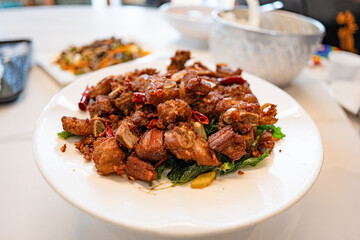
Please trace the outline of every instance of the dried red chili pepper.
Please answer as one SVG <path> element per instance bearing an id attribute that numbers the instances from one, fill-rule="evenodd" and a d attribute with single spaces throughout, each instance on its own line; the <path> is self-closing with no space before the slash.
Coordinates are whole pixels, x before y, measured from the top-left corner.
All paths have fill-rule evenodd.
<path id="1" fill-rule="evenodd" d="M 114 135 L 111 129 L 110 128 L 108 123 L 106 123 L 106 128 L 105 133 L 107 138 L 115 137 L 114 136 Z"/>
<path id="2" fill-rule="evenodd" d="M 241 77 L 243 76 L 237 75 L 233 76 L 231 76 L 218 79 L 218 82 L 222 85 L 228 85 L 236 83 L 239 84 L 243 84 L 247 81 Z"/>
<path id="3" fill-rule="evenodd" d="M 135 92 L 133 94 L 133 100 L 131 100 L 135 103 L 144 103 L 146 102 L 145 93 Z"/>
<path id="4" fill-rule="evenodd" d="M 86 86 L 86 88 L 84 92 L 83 91 L 82 95 L 78 104 L 80 110 L 85 111 L 86 111 L 86 108 L 88 104 L 90 98 L 90 94 L 91 88 L 88 86 Z"/>
<path id="5" fill-rule="evenodd" d="M 168 157 L 168 152 L 166 152 L 166 154 L 159 162 L 158 161 L 154 167 L 156 168 L 160 166 Z"/>
<path id="6" fill-rule="evenodd" d="M 152 129 L 157 127 L 158 121 L 158 119 L 152 119 L 148 125 L 147 126 L 148 129 Z"/>
<path id="7" fill-rule="evenodd" d="M 192 110 L 192 117 L 197 121 L 203 124 L 207 124 L 205 125 L 209 124 L 209 119 L 204 115 L 199 112 Z"/>

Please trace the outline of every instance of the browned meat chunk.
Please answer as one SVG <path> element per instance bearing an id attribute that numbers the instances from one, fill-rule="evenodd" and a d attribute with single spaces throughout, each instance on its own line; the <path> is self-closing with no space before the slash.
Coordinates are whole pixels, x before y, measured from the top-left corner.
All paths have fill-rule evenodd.
<path id="1" fill-rule="evenodd" d="M 216 104 L 215 110 L 215 114 L 218 116 L 219 116 L 224 113 L 229 109 L 233 107 L 234 106 L 240 102 L 230 98 L 225 98 L 221 100 Z"/>
<path id="2" fill-rule="evenodd" d="M 144 161 L 137 157 L 135 153 L 132 153 L 128 158 L 126 162 L 126 170 L 129 177 L 132 178 L 145 181 L 151 181 L 157 179 L 157 174 L 153 165 L 148 162 Z"/>
<path id="3" fill-rule="evenodd" d="M 133 92 L 123 92 L 119 97 L 115 99 L 114 103 L 117 108 L 125 115 L 129 115 L 132 110 L 134 106 L 132 99 L 133 99 Z"/>
<path id="4" fill-rule="evenodd" d="M 148 82 L 149 76 L 148 74 L 144 74 L 136 78 L 132 81 L 130 82 L 131 86 L 131 89 L 135 92 L 145 92 L 145 88 L 146 88 Z"/>
<path id="5" fill-rule="evenodd" d="M 89 112 L 91 118 L 92 118 L 96 116 L 97 116 L 98 112 L 97 111 L 97 106 L 96 101 L 91 100 L 89 105 L 88 105 L 87 109 Z"/>
<path id="6" fill-rule="evenodd" d="M 235 100 L 231 98 L 225 98 L 217 103 L 215 110 L 216 115 L 220 117 L 221 123 L 224 123 L 228 125 L 232 125 L 235 131 L 244 134 L 248 133 L 252 128 L 259 125 L 260 117 L 260 105 L 257 103 L 251 103 L 240 101 Z"/>
<path id="7" fill-rule="evenodd" d="M 131 121 L 136 125 L 141 126 L 146 126 L 148 125 L 150 121 L 149 120 L 146 116 L 146 115 L 143 111 L 139 110 L 138 110 L 134 112 L 131 117 Z"/>
<path id="8" fill-rule="evenodd" d="M 183 121 L 185 122 L 191 119 L 192 114 L 191 109 L 187 102 L 186 102 L 182 100 L 179 99 L 175 100 L 171 100 L 167 101 L 164 103 L 159 104 L 157 108 L 159 116 L 158 127 L 164 129 L 168 124 L 177 122 L 178 121 Z"/>
<path id="9" fill-rule="evenodd" d="M 113 80 L 113 78 L 111 77 L 107 77 L 102 80 L 94 87 L 90 93 L 90 98 L 95 98 L 100 95 L 106 95 L 110 93 L 111 91 L 111 83 Z"/>
<path id="10" fill-rule="evenodd" d="M 122 121 L 119 126 L 115 132 L 115 136 L 118 141 L 125 147 L 128 149 L 133 149 L 135 145 L 139 140 L 139 138 L 132 130 L 132 129 L 134 125 L 130 120 L 126 119 Z"/>
<path id="11" fill-rule="evenodd" d="M 260 124 L 269 125 L 275 124 L 278 120 L 278 119 L 274 117 L 277 115 L 276 105 L 274 104 L 267 103 L 263 105 L 262 105 L 260 109 L 261 112 L 260 117 Z"/>
<path id="12" fill-rule="evenodd" d="M 238 100 L 238 101 L 242 100 L 245 96 L 245 94 L 251 94 L 250 86 L 247 82 L 243 84 L 234 84 L 224 87 L 224 95 L 227 97 L 233 98 L 234 100 Z"/>
<path id="13" fill-rule="evenodd" d="M 221 115 L 220 120 L 225 123 L 233 126 L 234 130 L 242 134 L 248 133 L 252 128 L 259 125 L 259 115 L 255 113 L 243 111 L 243 110 L 235 108 L 229 108 L 225 113 Z"/>
<path id="14" fill-rule="evenodd" d="M 164 147 L 164 130 L 153 129 L 152 130 L 148 130 L 142 137 L 140 141 L 135 147 L 135 151 L 137 156 L 138 156 L 142 159 L 152 161 L 156 161 L 160 160 L 166 156 L 166 150 Z"/>
<path id="15" fill-rule="evenodd" d="M 154 77 L 150 76 L 149 79 L 148 84 L 145 91 L 146 103 L 149 104 L 156 106 L 161 103 L 165 102 L 165 101 L 178 98 L 179 94 L 179 90 L 176 86 L 176 82 L 170 79 L 166 79 L 161 77 Z"/>
<path id="16" fill-rule="evenodd" d="M 186 67 L 186 70 L 192 70 L 196 72 L 198 76 L 215 76 L 216 74 L 207 67 L 200 62 L 195 62 L 192 66 Z"/>
<path id="17" fill-rule="evenodd" d="M 176 50 L 175 56 L 171 57 L 171 62 L 167 69 L 168 72 L 177 72 L 183 69 L 185 69 L 184 68 L 186 61 L 190 59 L 190 51 L 178 50 L 177 52 Z"/>
<path id="18" fill-rule="evenodd" d="M 115 112 L 115 109 L 112 104 L 109 97 L 104 95 L 98 95 L 96 98 L 96 103 L 98 116 L 104 116 L 109 115 Z"/>
<path id="19" fill-rule="evenodd" d="M 197 162 L 197 165 L 218 166 L 221 162 L 217 158 L 216 154 L 213 150 L 209 148 L 208 143 L 202 138 L 196 134 L 194 132 L 190 127 L 184 124 L 179 125 L 181 126 L 176 126 L 171 130 L 165 131 L 164 139 L 165 147 L 171 152 L 178 158 L 186 161 L 193 160 Z"/>
<path id="20" fill-rule="evenodd" d="M 217 64 L 216 67 L 216 76 L 221 78 L 222 77 L 232 76 L 237 75 L 241 75 L 242 71 L 240 68 L 239 70 L 239 68 L 234 71 L 230 68 L 226 65 L 228 64 L 221 63 L 223 64 Z"/>
<path id="21" fill-rule="evenodd" d="M 243 98 L 241 100 L 245 102 L 252 103 L 258 103 L 258 99 L 257 98 L 254 94 L 248 93 L 246 94 L 245 94 Z"/>
<path id="22" fill-rule="evenodd" d="M 205 115 L 210 118 L 212 118 L 216 116 L 215 111 L 214 111 L 217 104 L 220 100 L 224 98 L 224 96 L 222 93 L 223 86 L 217 86 L 217 88 L 209 93 L 206 97 L 203 98 L 198 102 L 193 105 L 193 109 Z"/>
<path id="23" fill-rule="evenodd" d="M 208 141 L 210 148 L 211 148 L 227 156 L 233 161 L 238 160 L 246 153 L 245 149 L 246 145 L 245 147 L 244 137 L 234 132 L 234 131 L 231 126 L 228 126 L 213 134 L 209 137 Z"/>
<path id="24" fill-rule="evenodd" d="M 112 173 L 117 173 L 115 174 L 121 175 L 125 173 L 125 165 L 123 161 L 125 157 L 125 153 L 121 149 L 118 144 L 118 143 L 114 137 L 110 138 L 99 138 L 95 141 L 93 153 L 92 158 L 95 164 L 97 171 L 100 175 L 108 175 Z"/>
<path id="25" fill-rule="evenodd" d="M 61 120 L 62 122 L 63 129 L 66 131 L 76 135 L 87 136 L 92 134 L 93 130 L 91 122 L 89 119 L 79 119 L 75 117 L 69 117 L 63 116 Z"/>
<path id="26" fill-rule="evenodd" d="M 83 154 L 84 154 L 84 158 L 89 161 L 92 159 L 92 155 L 94 147 L 95 138 L 94 137 L 90 135 L 91 136 L 88 136 L 75 143 L 75 147 Z"/>
<path id="27" fill-rule="evenodd" d="M 279 140 L 275 138 L 274 138 L 271 132 L 267 131 L 266 131 L 262 133 L 261 134 L 257 144 L 259 151 L 260 149 L 261 154 L 265 152 L 267 148 L 268 150 L 269 148 L 269 153 L 271 153 L 273 148 L 275 144 L 275 141 Z"/>
<path id="28" fill-rule="evenodd" d="M 187 94 L 194 94 L 199 96 L 202 95 L 202 96 L 206 95 L 210 92 L 211 88 L 211 84 L 203 79 L 203 78 L 198 76 L 198 74 L 194 71 L 190 70 L 187 74 L 185 74 L 183 79 L 185 88 Z"/>
<path id="29" fill-rule="evenodd" d="M 241 136 L 245 137 L 244 138 L 244 142 L 246 147 L 246 150 L 250 150 L 252 144 L 254 143 L 257 132 L 257 127 L 252 127 L 254 128 L 247 133 Z"/>
<path id="30" fill-rule="evenodd" d="M 235 100 L 231 98 L 225 98 L 223 99 L 217 103 L 215 110 L 216 114 L 219 115 L 223 114 L 231 108 L 235 108 L 239 111 L 245 112 L 249 112 L 253 113 L 260 114 L 260 105 L 257 103 L 252 103 L 240 101 Z"/>

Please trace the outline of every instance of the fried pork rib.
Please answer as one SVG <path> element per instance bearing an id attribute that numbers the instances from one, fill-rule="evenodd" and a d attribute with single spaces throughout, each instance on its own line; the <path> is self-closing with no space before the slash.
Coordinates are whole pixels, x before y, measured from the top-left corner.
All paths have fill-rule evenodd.
<path id="1" fill-rule="evenodd" d="M 167 68 L 168 72 L 172 73 L 177 72 L 185 68 L 185 63 L 189 60 L 191 55 L 189 51 L 179 50 L 174 54 L 176 55 L 171 58 L 171 62 L 170 64 Z"/>
<path id="2" fill-rule="evenodd" d="M 221 163 L 218 159 L 214 151 L 210 149 L 208 143 L 191 129 L 187 124 L 180 123 L 180 125 L 175 127 L 171 130 L 166 130 L 164 137 L 164 143 L 166 148 L 178 158 L 187 161 L 192 160 L 196 161 L 198 165 L 217 166 Z"/>
<path id="3" fill-rule="evenodd" d="M 136 155 L 142 159 L 152 161 L 158 161 L 164 158 L 167 154 L 166 150 L 163 145 L 164 141 L 164 130 L 152 129 L 145 132 L 140 141 L 135 147 L 135 149 Z"/>
<path id="4" fill-rule="evenodd" d="M 183 121 L 185 122 L 191 120 L 192 115 L 191 108 L 188 104 L 188 103 L 182 100 L 178 99 L 174 100 L 170 100 L 165 102 L 166 103 L 159 104 L 157 108 L 159 117 L 158 126 L 160 128 L 165 130 L 166 126 L 172 123 L 175 123 L 179 121 Z"/>
<path id="5" fill-rule="evenodd" d="M 74 117 L 69 117 L 63 116 L 61 120 L 62 122 L 63 129 L 66 131 L 76 135 L 85 136 L 91 135 L 93 131 L 92 122 L 94 121 L 87 119 L 78 119 Z"/>
<path id="6" fill-rule="evenodd" d="M 125 173 L 125 166 L 124 162 L 125 154 L 121 149 L 118 144 L 117 140 L 113 137 L 111 138 L 99 138 L 95 141 L 94 146 L 92 157 L 93 160 L 97 169 L 97 172 L 101 175 L 108 175 L 112 173 L 117 173 L 115 174 L 121 175 Z"/>
<path id="7" fill-rule="evenodd" d="M 87 109 L 90 114 L 91 119 L 80 119 L 72 117 L 61 117 L 63 129 L 73 134 L 85 137 L 75 144 L 77 149 L 83 154 L 85 159 L 94 161 L 98 173 L 103 175 L 127 173 L 130 179 L 137 179 L 147 181 L 151 181 L 157 178 L 155 166 L 165 160 L 169 154 L 173 154 L 181 161 L 195 161 L 197 165 L 216 166 L 221 164 L 216 153 L 224 154 L 234 161 L 238 160 L 245 154 L 257 157 L 264 153 L 267 149 L 272 150 L 276 140 L 269 131 L 265 131 L 257 138 L 257 128 L 259 124 L 271 125 L 277 122 L 276 113 L 276 105 L 267 103 L 261 106 L 256 97 L 251 91 L 248 82 L 240 81 L 242 69 L 231 70 L 226 64 L 218 64 L 215 71 L 211 70 L 200 62 L 196 62 L 189 66 L 185 66 L 190 57 L 190 51 L 177 51 L 170 64 L 165 74 L 161 74 L 155 69 L 134 70 L 123 75 L 106 77 L 96 85 L 88 88 L 88 100 Z M 210 122 L 215 117 L 218 121 L 218 131 L 207 137 L 202 124 Z M 228 79 L 239 80 L 233 83 Z M 257 144 L 253 144 L 256 138 Z"/>
<path id="8" fill-rule="evenodd" d="M 215 133 L 209 137 L 208 141 L 210 148 L 227 156 L 233 161 L 238 160 L 246 153 L 245 148 L 246 148 L 244 136 L 235 133 L 231 126 L 227 126 Z"/>
<path id="9" fill-rule="evenodd" d="M 157 179 L 157 174 L 155 170 L 155 168 L 152 164 L 141 159 L 137 157 L 135 153 L 132 153 L 128 158 L 126 162 L 126 170 L 129 177 L 135 179 L 146 181 L 151 181 Z"/>

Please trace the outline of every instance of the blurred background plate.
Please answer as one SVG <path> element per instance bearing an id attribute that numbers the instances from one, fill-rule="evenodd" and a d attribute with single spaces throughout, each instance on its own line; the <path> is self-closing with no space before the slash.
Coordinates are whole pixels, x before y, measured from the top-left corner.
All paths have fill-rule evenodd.
<path id="1" fill-rule="evenodd" d="M 78 75 L 76 75 L 68 71 L 62 69 L 58 64 L 54 63 L 56 59 L 61 53 L 63 50 L 67 49 L 70 45 L 79 47 L 90 44 L 96 39 L 91 39 L 93 40 L 88 40 L 76 43 L 77 44 L 71 43 L 66 44 L 68 45 L 64 45 L 64 48 L 56 51 L 40 52 L 34 56 L 36 63 L 43 69 L 59 83 L 63 85 L 66 85 L 72 82 L 81 76 L 89 74 L 91 72 Z M 123 64 L 134 61 L 146 61 L 146 59 L 152 58 L 153 54 L 156 52 L 155 47 L 143 41 L 136 39 L 132 37 L 115 37 L 120 38 L 124 40 L 124 42 L 133 42 L 139 46 L 144 50 L 151 53 L 143 57 L 117 64 Z M 106 39 L 105 37 L 101 39 Z"/>

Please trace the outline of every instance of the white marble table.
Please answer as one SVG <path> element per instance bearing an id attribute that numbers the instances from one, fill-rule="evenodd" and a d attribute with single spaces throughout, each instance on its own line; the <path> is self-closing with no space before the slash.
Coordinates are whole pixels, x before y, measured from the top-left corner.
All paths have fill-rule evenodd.
<path id="1" fill-rule="evenodd" d="M 303 199 L 286 211 L 270 219 L 244 230 L 207 239 L 274 239 L 278 240 L 293 239 L 335 239 L 358 239 L 360 235 L 360 156 L 359 118 L 351 117 L 352 125 L 345 113 L 329 95 L 323 79 L 324 68 L 309 68 L 304 70 L 293 85 L 284 89 L 299 102 L 314 120 L 321 134 L 324 146 L 324 164 L 320 175 L 316 183 Z M 30 72 L 26 89 L 21 98 L 12 104 L 0 105 L 0 157 L 2 164 L 0 172 L 0 239 L 126 239 L 149 239 L 152 237 L 129 232 L 89 216 L 67 203 L 50 188 L 40 174 L 33 159 L 31 138 L 37 117 L 50 99 L 63 87 L 37 66 L 33 65 Z M 97 10 L 87 7 L 32 7 L 34 8 L 0 10 L 0 39 L 31 38 L 34 42 L 34 55 L 44 52 L 62 49 L 69 44 L 90 39 L 113 36 L 129 36 L 147 41 L 156 48 L 166 51 L 178 48 L 186 48 L 194 50 L 195 54 L 211 61 L 210 55 L 203 44 L 184 39 L 166 23 L 154 9 L 131 8 L 116 8 Z M 158 236 L 153 239 L 164 239 Z"/>

